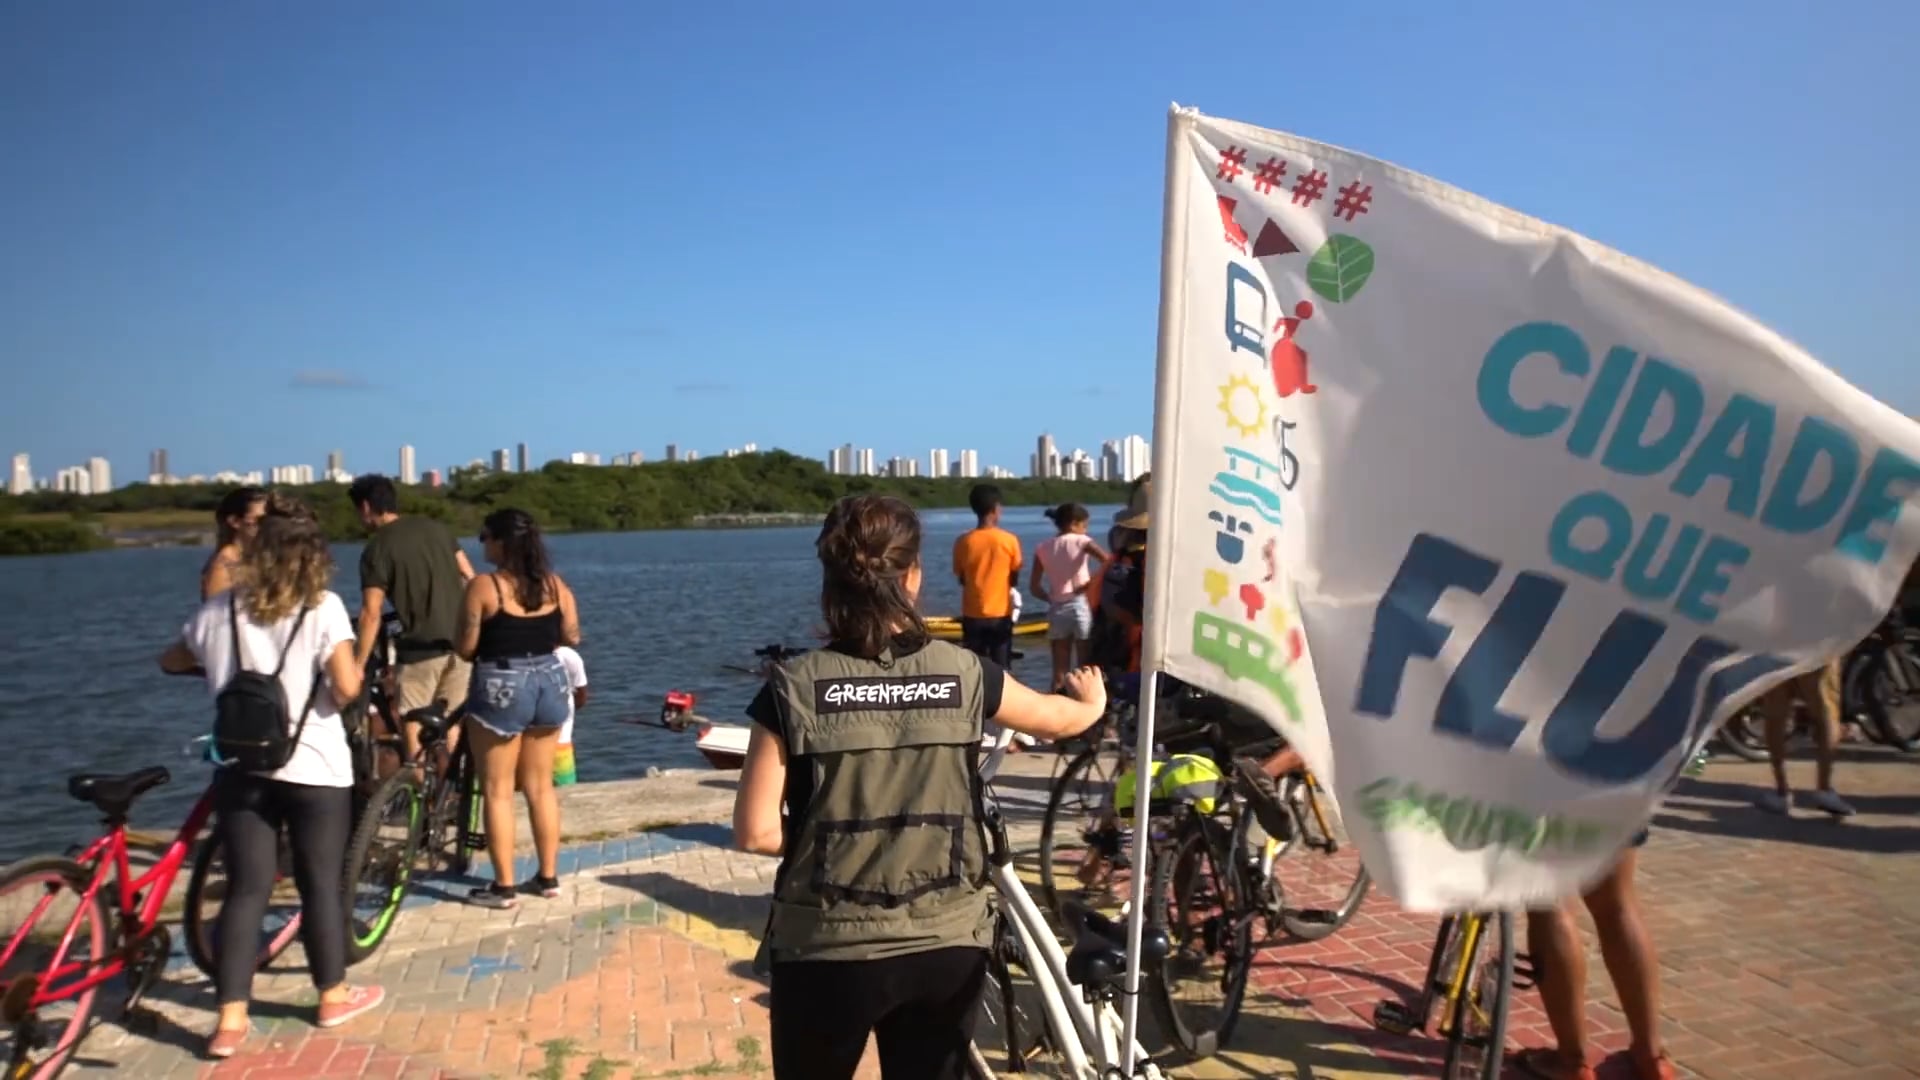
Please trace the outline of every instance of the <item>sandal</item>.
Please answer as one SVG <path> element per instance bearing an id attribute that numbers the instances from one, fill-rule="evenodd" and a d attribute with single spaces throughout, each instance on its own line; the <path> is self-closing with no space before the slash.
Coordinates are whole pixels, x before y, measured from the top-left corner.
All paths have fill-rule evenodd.
<path id="1" fill-rule="evenodd" d="M 1632 1053 L 1632 1058 L 1636 1075 L 1642 1080 L 1675 1080 L 1676 1074 L 1675 1067 L 1667 1054 L 1663 1053 L 1654 1058 L 1649 1059 L 1637 1053 Z"/>
<path id="2" fill-rule="evenodd" d="M 1521 1051 L 1511 1056 L 1510 1060 L 1521 1072 L 1538 1080 L 1596 1080 L 1595 1069 L 1589 1064 L 1584 1062 L 1576 1066 L 1570 1064 L 1556 1047 L 1533 1047 Z"/>

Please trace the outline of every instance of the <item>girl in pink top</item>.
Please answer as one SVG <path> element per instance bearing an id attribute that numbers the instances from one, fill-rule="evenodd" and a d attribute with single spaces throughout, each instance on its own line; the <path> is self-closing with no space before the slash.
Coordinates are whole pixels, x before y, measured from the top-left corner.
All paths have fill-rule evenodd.
<path id="1" fill-rule="evenodd" d="M 1105 563 L 1111 555 L 1086 533 L 1090 515 L 1084 506 L 1068 502 L 1046 513 L 1059 530 L 1058 535 L 1041 543 L 1035 553 L 1029 591 L 1049 602 L 1049 637 L 1052 660 L 1052 684 L 1058 690 L 1069 671 L 1086 664 L 1092 621 L 1091 607 L 1086 593 L 1094 579 L 1093 562 Z"/>

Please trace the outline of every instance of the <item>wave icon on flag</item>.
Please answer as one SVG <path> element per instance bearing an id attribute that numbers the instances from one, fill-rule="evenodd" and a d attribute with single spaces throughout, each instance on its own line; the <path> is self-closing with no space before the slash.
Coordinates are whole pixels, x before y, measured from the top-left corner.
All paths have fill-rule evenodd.
<path id="1" fill-rule="evenodd" d="M 1249 511 L 1274 526 L 1282 525 L 1280 498 L 1278 494 L 1264 482 L 1266 474 L 1270 473 L 1277 477 L 1281 471 L 1280 466 L 1241 449 L 1229 447 L 1224 450 L 1228 457 L 1228 467 L 1215 475 L 1208 489 L 1213 495 L 1232 506 Z M 1242 475 L 1241 468 L 1246 468 L 1251 475 Z"/>

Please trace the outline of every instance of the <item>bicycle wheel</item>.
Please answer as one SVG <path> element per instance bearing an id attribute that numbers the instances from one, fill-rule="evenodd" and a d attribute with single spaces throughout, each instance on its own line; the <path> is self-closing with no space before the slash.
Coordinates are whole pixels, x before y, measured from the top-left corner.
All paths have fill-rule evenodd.
<path id="1" fill-rule="evenodd" d="M 1281 915 L 1280 924 L 1293 938 L 1305 942 L 1321 940 L 1345 926 L 1361 908 L 1372 882 L 1354 847 L 1341 835 L 1338 823 L 1315 786 L 1297 778 L 1282 786 L 1283 803 L 1291 807 L 1297 824 L 1295 842 L 1274 862 L 1271 874 Z"/>
<path id="2" fill-rule="evenodd" d="M 347 963 L 359 963 L 375 953 L 391 931 L 412 880 L 413 867 L 425 823 L 425 804 L 420 785 L 411 769 L 401 769 L 382 783 L 361 812 L 348 848 L 344 897 L 348 918 Z"/>
<path id="3" fill-rule="evenodd" d="M 1111 916 L 1131 892 L 1131 822 L 1110 813 L 1111 796 L 1121 771 L 1122 751 L 1116 744 L 1094 745 L 1072 759 L 1054 780 L 1041 826 L 1038 852 L 1040 899 L 1058 924 L 1064 924 L 1063 904 L 1070 899 Z"/>
<path id="4" fill-rule="evenodd" d="M 1514 931 L 1511 914 L 1499 913 L 1465 921 L 1455 937 L 1465 962 L 1441 969 L 1440 979 L 1457 980 L 1458 996 L 1451 998 L 1442 1024 L 1447 1047 L 1442 1076 L 1447 1080 L 1498 1080 L 1504 1059 L 1505 1036 L 1515 965 Z"/>
<path id="5" fill-rule="evenodd" d="M 1846 665 L 1843 682 L 1843 706 L 1850 715 L 1860 719 L 1863 730 L 1875 741 L 1909 754 L 1920 750 L 1920 661 L 1920 632 L 1908 631 L 1894 645 L 1854 655 Z"/>
<path id="6" fill-rule="evenodd" d="M 468 739 L 463 739 L 451 759 L 451 774 L 448 780 L 451 790 L 449 800 L 453 817 L 453 845 L 445 860 L 448 872 L 457 876 L 466 876 L 470 871 L 473 852 L 485 842 L 479 819 L 483 805 L 477 791 L 477 770 Z"/>
<path id="7" fill-rule="evenodd" d="M 464 804 L 455 783 L 455 761 L 444 746 L 437 745 L 428 752 L 433 755 L 427 768 L 423 793 L 425 804 L 425 826 L 422 844 L 426 867 L 429 872 L 443 869 L 456 873 L 464 872 L 464 862 L 459 870 L 455 870 L 456 856 L 460 852 L 458 819 Z"/>
<path id="8" fill-rule="evenodd" d="M 1149 912 L 1153 925 L 1166 931 L 1171 949 L 1159 972 L 1153 972 L 1151 998 L 1164 1029 L 1186 1052 L 1197 1057 L 1210 1057 L 1226 1045 L 1236 1024 L 1247 985 L 1253 953 L 1251 888 L 1243 861 L 1235 856 L 1228 830 L 1211 818 L 1190 814 L 1182 819 L 1170 849 L 1157 854 Z M 1176 998 L 1187 991 L 1197 991 L 1203 1003 L 1190 1007 Z M 1219 970 L 1208 973 L 1207 965 L 1217 957 Z"/>
<path id="9" fill-rule="evenodd" d="M 989 950 L 987 975 L 969 1053 L 969 1066 L 974 1076 L 992 1080 L 1005 1076 L 1028 1076 L 1068 1080 L 1064 1062 L 1055 1054 L 1038 986 L 1031 977 L 1018 936 L 1004 915 L 996 917 L 993 949 Z"/>
<path id="10" fill-rule="evenodd" d="M 0 963 L 0 1053 L 5 1053 L 5 1075 L 11 1080 L 50 1080 L 64 1070 L 88 1031 L 97 991 L 97 986 L 35 1008 L 31 1003 L 36 993 L 56 993 L 94 964 L 111 959 L 116 934 L 105 902 L 97 892 L 90 900 L 85 894 L 92 878 L 87 868 L 65 857 L 41 857 L 22 860 L 0 870 Z M 59 957 L 59 978 L 45 978 Z M 61 954 L 61 943 L 72 926 L 72 940 Z"/>
<path id="11" fill-rule="evenodd" d="M 1719 741 L 1738 757 L 1751 762 L 1766 762 L 1770 759 L 1765 739 L 1764 720 L 1757 707 L 1748 707 L 1737 712 L 1726 721 L 1719 733 Z"/>
<path id="12" fill-rule="evenodd" d="M 209 978 L 217 978 L 217 939 L 219 918 L 230 888 L 222 845 L 217 833 L 203 840 L 196 852 L 185 896 L 182 929 L 186 951 L 197 968 Z M 291 852 L 284 832 L 278 840 L 276 875 L 262 924 L 256 970 L 264 969 L 287 949 L 298 936 L 302 910 L 291 871 Z"/>

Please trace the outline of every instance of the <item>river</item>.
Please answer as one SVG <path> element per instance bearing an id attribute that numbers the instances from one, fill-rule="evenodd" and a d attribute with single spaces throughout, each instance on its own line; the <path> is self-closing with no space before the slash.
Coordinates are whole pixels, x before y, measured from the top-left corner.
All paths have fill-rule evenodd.
<path id="1" fill-rule="evenodd" d="M 0 861 L 64 848 L 95 835 L 95 813 L 66 795 L 65 780 L 74 771 L 114 772 L 163 763 L 174 772 L 173 782 L 142 797 L 135 812 L 135 827 L 171 832 L 203 788 L 208 768 L 181 755 L 180 747 L 209 728 L 212 709 L 203 682 L 160 675 L 155 660 L 194 606 L 205 549 L 163 548 L 0 560 L 0 637 L 11 660 L 0 672 L 0 731 L 15 777 L 0 839 Z M 696 712 L 718 719 L 739 720 L 757 684 L 726 665 L 752 663 L 751 649 L 775 642 L 806 645 L 818 620 L 818 566 L 811 549 L 816 527 L 565 535 L 550 540 L 554 562 L 578 595 L 592 699 L 576 725 L 577 769 L 582 782 L 637 777 L 649 767 L 702 767 L 688 737 L 621 722 L 657 714 L 664 693 L 681 689 L 697 694 Z M 948 510 L 924 514 L 927 565 L 922 606 L 928 613 L 958 613 L 958 587 L 949 570 L 952 541 L 974 523 L 970 512 Z M 1030 550 L 1054 530 L 1037 508 L 1009 508 L 1004 523 Z M 337 589 L 357 611 L 357 543 L 336 546 Z M 1045 642 L 1029 638 L 1015 672 L 1030 685 L 1046 681 Z M 1094 508 L 1095 533 L 1102 533 L 1115 508 Z M 478 568 L 478 544 L 462 540 Z"/>

